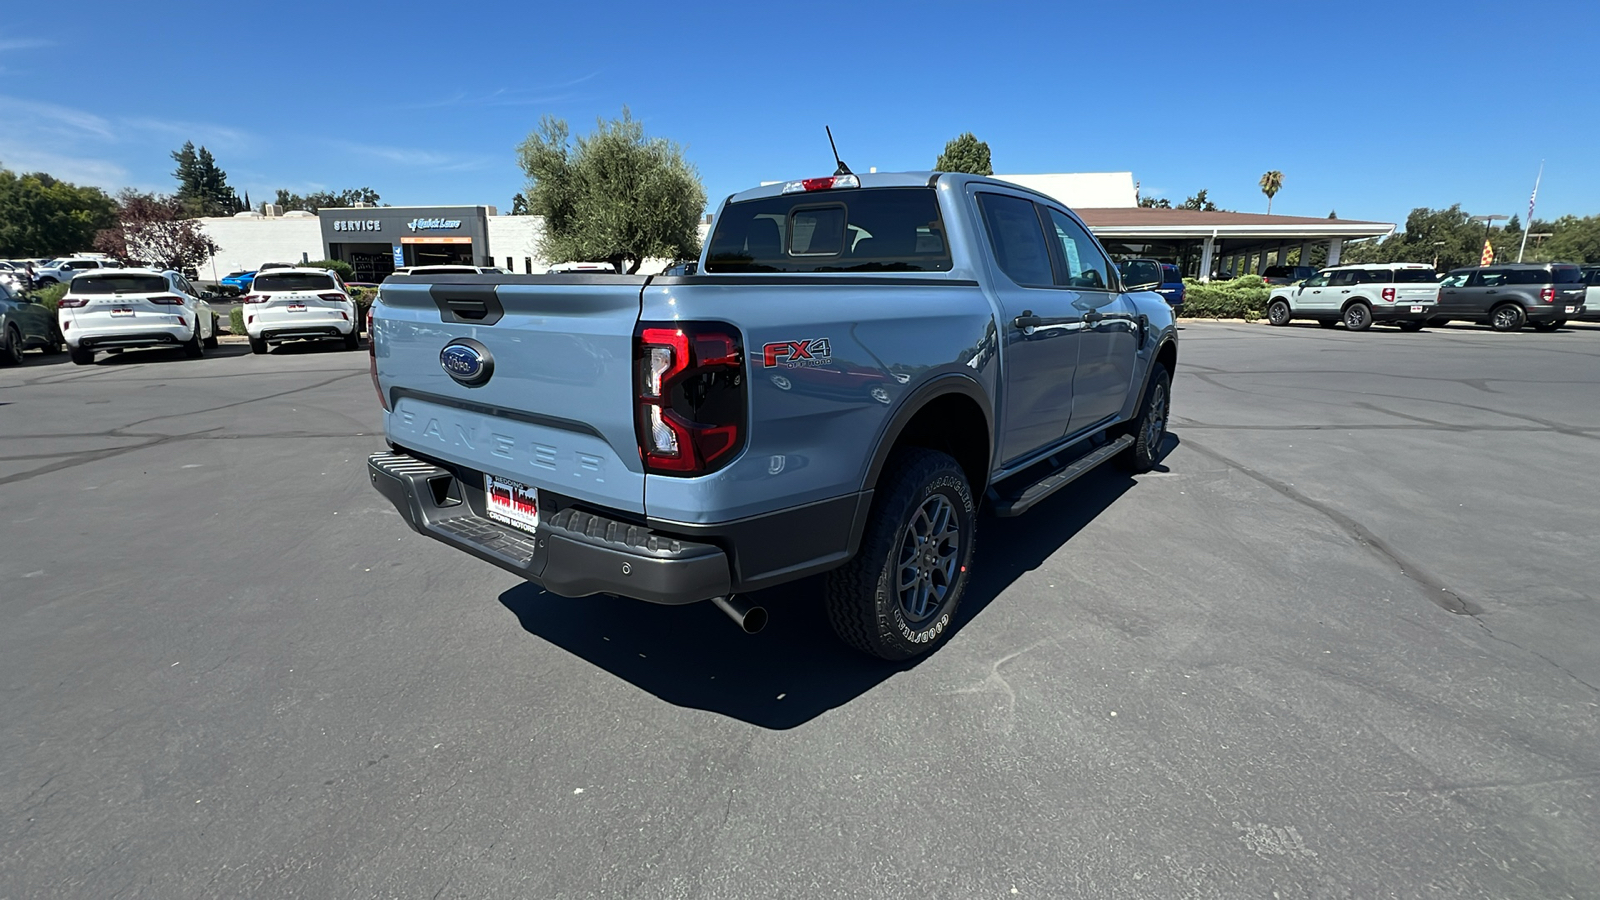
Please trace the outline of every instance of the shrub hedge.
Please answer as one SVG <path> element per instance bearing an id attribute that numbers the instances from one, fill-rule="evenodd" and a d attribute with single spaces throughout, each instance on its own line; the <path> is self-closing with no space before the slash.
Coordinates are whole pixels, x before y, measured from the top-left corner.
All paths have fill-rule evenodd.
<path id="1" fill-rule="evenodd" d="M 53 314 L 57 312 L 60 299 L 64 296 L 69 287 L 69 283 L 61 282 L 34 291 L 32 295 L 35 301 L 47 307 Z"/>
<path id="2" fill-rule="evenodd" d="M 241 306 L 234 306 L 230 311 L 228 330 L 232 335 L 245 335 L 246 331 L 243 318 L 243 311 Z"/>
<path id="3" fill-rule="evenodd" d="M 1183 316 L 1199 318 L 1223 318 L 1258 319 L 1263 315 L 1271 289 L 1258 275 L 1245 275 L 1226 281 L 1214 281 L 1206 283 L 1185 279 L 1185 299 Z"/>

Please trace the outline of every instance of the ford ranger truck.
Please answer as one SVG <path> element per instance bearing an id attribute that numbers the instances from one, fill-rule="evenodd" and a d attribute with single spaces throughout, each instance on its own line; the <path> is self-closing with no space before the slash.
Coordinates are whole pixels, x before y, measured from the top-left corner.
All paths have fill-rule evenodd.
<path id="1" fill-rule="evenodd" d="M 564 596 L 611 594 L 661 604 L 713 602 L 752 632 L 766 616 L 739 595 L 821 573 L 830 622 L 846 644 L 883 658 L 901 659 L 926 651 L 949 632 L 971 572 L 980 504 L 1000 516 L 1019 515 L 1109 459 L 1140 473 L 1155 465 L 1165 436 L 1177 343 L 1171 310 L 1159 294 L 1160 264 L 1144 259 L 1120 271 L 1074 213 L 1048 196 L 995 179 L 952 173 L 873 174 L 804 179 L 752 189 L 724 201 L 694 274 L 668 277 L 599 274 L 394 276 L 386 280 L 372 309 L 372 376 L 383 406 L 388 449 L 367 461 L 370 479 L 416 530 Z"/>

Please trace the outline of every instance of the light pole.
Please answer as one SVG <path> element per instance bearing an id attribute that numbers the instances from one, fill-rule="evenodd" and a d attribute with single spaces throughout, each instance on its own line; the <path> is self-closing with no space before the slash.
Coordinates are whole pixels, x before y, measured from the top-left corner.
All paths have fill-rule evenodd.
<path id="1" fill-rule="evenodd" d="M 1542 243 L 1542 239 L 1553 236 L 1553 233 L 1527 233 L 1524 238 L 1531 238 L 1536 239 L 1536 256 L 1540 246 Z M 1521 260 L 1521 254 L 1519 251 L 1519 263 Z"/>
<path id="2" fill-rule="evenodd" d="M 1447 244 L 1447 241 L 1436 241 L 1432 243 L 1435 247 L 1435 254 L 1433 264 L 1436 271 L 1438 268 L 1439 254 L 1440 252 L 1438 248 Z"/>
<path id="3" fill-rule="evenodd" d="M 1480 220 L 1485 222 L 1485 244 L 1489 245 L 1490 233 L 1493 221 L 1506 220 L 1510 218 L 1508 215 L 1476 215 L 1468 217 L 1473 221 L 1478 221 Z"/>

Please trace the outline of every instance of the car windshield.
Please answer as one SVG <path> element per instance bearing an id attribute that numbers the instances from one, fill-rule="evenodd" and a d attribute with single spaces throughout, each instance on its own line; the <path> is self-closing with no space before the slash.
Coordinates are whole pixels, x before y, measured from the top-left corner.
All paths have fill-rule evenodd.
<path id="1" fill-rule="evenodd" d="M 108 275 L 80 276 L 71 282 L 70 292 L 74 294 L 106 295 L 120 293 L 161 293 L 170 291 L 165 278 L 159 275 L 143 274 L 118 274 Z"/>
<path id="2" fill-rule="evenodd" d="M 953 266 L 933 188 L 879 188 L 805 192 L 728 204 L 718 218 L 704 270 L 709 273 L 782 272 L 915 272 L 948 270 Z"/>
<path id="3" fill-rule="evenodd" d="M 331 275 L 307 271 L 306 273 L 277 273 L 257 276 L 253 281 L 252 290 L 257 292 L 318 291 L 338 289 Z"/>

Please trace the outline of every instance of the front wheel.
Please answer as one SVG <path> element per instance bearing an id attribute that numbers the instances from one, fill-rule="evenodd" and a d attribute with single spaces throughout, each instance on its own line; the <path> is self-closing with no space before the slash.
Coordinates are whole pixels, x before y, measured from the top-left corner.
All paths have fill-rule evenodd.
<path id="1" fill-rule="evenodd" d="M 1292 315 L 1291 310 L 1287 302 L 1280 299 L 1272 301 L 1267 308 L 1267 318 L 1270 325 L 1277 326 L 1284 326 L 1290 323 Z"/>
<path id="2" fill-rule="evenodd" d="M 1491 311 L 1490 324 L 1495 331 L 1502 332 L 1513 332 L 1519 330 L 1523 326 L 1526 316 L 1524 311 L 1520 306 L 1513 304 L 1504 304 Z"/>
<path id="3" fill-rule="evenodd" d="M 1155 363 L 1150 374 L 1148 386 L 1137 418 L 1131 423 L 1135 444 L 1120 457 L 1121 464 L 1131 472 L 1138 474 L 1149 472 L 1156 465 L 1166 433 L 1166 427 L 1170 410 L 1170 376 L 1163 364 Z"/>
<path id="4" fill-rule="evenodd" d="M 1372 325 L 1372 315 L 1370 307 L 1365 302 L 1356 302 L 1349 305 L 1343 313 L 1343 321 L 1347 329 L 1351 331 L 1364 331 Z"/>
<path id="5" fill-rule="evenodd" d="M 968 579 L 975 541 L 976 508 L 964 471 L 949 455 L 920 447 L 898 452 L 887 465 L 859 551 L 848 564 L 827 574 L 826 604 L 833 629 L 846 645 L 889 661 L 905 659 L 928 651 L 945 635 L 953 621 Z"/>
<path id="6" fill-rule="evenodd" d="M 23 340 L 20 333 L 15 326 L 7 326 L 0 338 L 0 361 L 0 365 L 8 366 L 19 365 L 23 359 Z"/>

